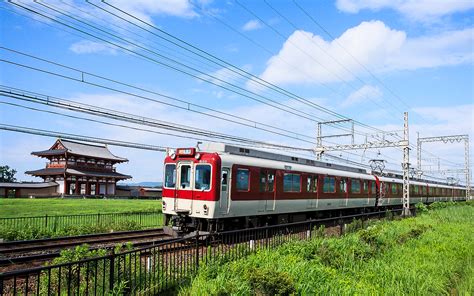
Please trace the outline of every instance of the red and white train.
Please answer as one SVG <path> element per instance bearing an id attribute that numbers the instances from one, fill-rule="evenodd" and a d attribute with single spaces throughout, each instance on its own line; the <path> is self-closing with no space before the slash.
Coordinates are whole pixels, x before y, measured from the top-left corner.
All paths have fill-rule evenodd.
<path id="1" fill-rule="evenodd" d="M 278 154 L 221 144 L 208 144 L 202 151 L 195 148 L 178 148 L 175 153 L 166 157 L 164 162 L 163 207 L 167 225 L 171 222 L 175 230 L 186 232 L 197 230 L 209 232 L 232 228 L 241 228 L 301 221 L 312 218 L 316 218 L 332 211 L 362 211 L 391 207 L 402 207 L 402 180 L 398 177 L 380 177 L 373 175 L 362 169 Z M 466 192 L 463 187 L 421 180 L 410 180 L 410 203 L 430 203 L 435 201 L 464 200 Z"/>

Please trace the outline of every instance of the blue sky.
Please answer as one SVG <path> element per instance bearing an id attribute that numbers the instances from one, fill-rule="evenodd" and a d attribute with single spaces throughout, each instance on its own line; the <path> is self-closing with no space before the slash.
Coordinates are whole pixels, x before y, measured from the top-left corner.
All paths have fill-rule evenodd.
<path id="1" fill-rule="evenodd" d="M 473 6 L 472 1 L 380 1 L 358 0 L 320 1 L 296 1 L 317 23 L 313 22 L 293 1 L 245 1 L 196 1 L 178 0 L 156 1 L 147 0 L 131 1 L 109 0 L 108 2 L 157 27 L 256 76 L 317 104 L 371 126 L 386 130 L 398 130 L 402 128 L 403 111 L 409 111 L 411 143 L 416 144 L 416 131 L 423 136 L 468 134 L 473 138 L 474 77 L 473 62 L 474 47 Z M 327 120 L 336 118 L 282 95 L 257 86 L 254 82 L 190 54 L 154 36 L 162 34 L 150 27 L 144 31 L 87 3 L 70 1 L 44 1 L 49 8 L 29 1 L 16 1 L 21 5 L 49 15 L 49 20 L 5 2 L 0 4 L 1 23 L 0 42 L 2 46 L 164 94 L 309 136 L 316 135 L 315 122 L 306 120 L 223 89 L 221 81 L 213 80 L 214 85 L 169 69 L 151 61 L 129 54 L 133 51 L 162 62 L 157 53 L 173 58 L 204 73 L 196 76 L 204 78 L 209 74 L 259 95 Z M 98 87 L 45 74 L 0 62 L 0 84 L 78 102 L 112 109 L 161 120 L 249 138 L 307 148 L 313 148 L 310 144 L 204 116 Z M 195 140 L 114 127 L 30 110 L 1 103 L 0 108 L 0 123 L 171 147 L 195 146 Z M 44 166 L 44 160 L 31 156 L 30 152 L 48 148 L 55 139 L 0 131 L 0 162 L 18 170 L 18 180 L 34 180 L 22 172 Z M 132 182 L 161 181 L 163 153 L 116 147 L 110 147 L 113 153 L 128 158 L 130 163 L 119 165 L 118 171 L 134 176 Z M 59 10 L 130 41 L 116 41 L 125 51 L 56 23 L 68 19 L 51 8 Z M 464 161 L 462 145 L 427 144 L 423 147 L 434 155 L 424 153 L 425 164 L 437 167 L 436 157 L 441 157 L 440 166 L 446 169 L 461 168 Z M 365 163 L 372 158 L 387 158 L 389 167 L 400 169 L 401 152 L 391 148 L 378 151 L 339 153 L 335 155 Z M 79 73 L 41 62 L 1 49 L 2 59 L 80 78 Z M 2 97 L 0 102 L 13 103 L 90 118 L 94 117 Z M 112 86 L 116 85 L 86 77 L 87 81 Z M 157 96 L 134 90 L 138 94 L 168 101 Z M 106 9 L 112 8 L 97 1 L 90 1 Z M 412 149 L 411 162 L 416 164 L 415 153 Z M 85 31 L 94 34 L 100 33 L 89 27 Z M 357 132 L 366 133 L 366 129 L 356 126 Z"/>

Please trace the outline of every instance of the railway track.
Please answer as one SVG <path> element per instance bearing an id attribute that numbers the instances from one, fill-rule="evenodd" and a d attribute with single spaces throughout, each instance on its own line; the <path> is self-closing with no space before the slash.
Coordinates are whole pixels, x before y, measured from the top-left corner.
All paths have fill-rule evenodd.
<path id="1" fill-rule="evenodd" d="M 59 256 L 62 249 L 67 248 L 71 248 L 83 244 L 91 245 L 91 249 L 112 249 L 118 243 L 131 242 L 134 248 L 144 248 L 153 246 L 159 243 L 175 240 L 161 229 L 149 229 L 151 230 L 131 231 L 88 235 L 72 237 L 26 241 L 21 241 L 0 243 L 0 272 L 5 271 L 3 267 L 9 270 L 41 265 L 45 262 L 53 259 Z M 326 226 L 329 226 L 337 220 L 339 227 L 345 223 L 349 223 L 355 218 L 359 218 L 363 216 L 367 218 L 386 213 L 384 212 L 373 212 L 368 213 L 318 219 L 317 221 L 322 224 L 330 223 Z M 171 253 L 176 247 L 165 250 Z M 395 209 L 391 212 L 397 212 L 402 211 L 399 209 Z M 218 244 L 220 242 L 213 242 Z"/>
<path id="2" fill-rule="evenodd" d="M 0 266 L 7 266 L 19 264 L 37 263 L 50 260 L 59 256 L 61 250 L 78 246 L 84 244 L 88 244 L 92 249 L 105 248 L 112 248 L 118 243 L 125 243 L 130 242 L 134 248 L 150 246 L 171 238 L 169 235 L 165 234 L 161 228 L 159 229 L 154 229 L 108 233 L 86 235 L 57 238 L 35 240 L 6 242 L 0 243 Z"/>

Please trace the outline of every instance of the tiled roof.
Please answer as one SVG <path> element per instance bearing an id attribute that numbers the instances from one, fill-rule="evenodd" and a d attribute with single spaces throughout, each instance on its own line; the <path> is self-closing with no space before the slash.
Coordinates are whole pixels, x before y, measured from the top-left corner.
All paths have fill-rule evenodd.
<path id="1" fill-rule="evenodd" d="M 36 152 L 32 152 L 33 155 L 43 156 L 58 155 L 64 154 L 66 152 L 70 154 L 85 156 L 93 158 L 97 158 L 117 161 L 120 162 L 127 162 L 128 159 L 116 156 L 110 152 L 106 146 L 73 141 L 69 140 L 59 139 L 52 148 L 59 142 L 66 149 L 52 149 L 41 151 Z"/>

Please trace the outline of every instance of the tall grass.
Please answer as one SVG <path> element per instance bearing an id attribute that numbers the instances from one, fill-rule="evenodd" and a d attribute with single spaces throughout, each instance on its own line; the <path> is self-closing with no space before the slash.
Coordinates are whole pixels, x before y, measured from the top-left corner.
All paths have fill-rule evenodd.
<path id="1" fill-rule="evenodd" d="M 244 295 L 384 295 L 472 295 L 474 288 L 474 205 L 469 205 L 444 207 L 435 205 L 420 216 L 396 221 L 381 221 L 354 233 L 349 233 L 342 237 L 317 237 L 310 241 L 295 241 L 273 250 L 261 250 L 243 259 L 230 262 L 216 262 L 202 267 L 190 285 L 181 289 L 180 295 L 227 295 L 231 294 Z"/>

